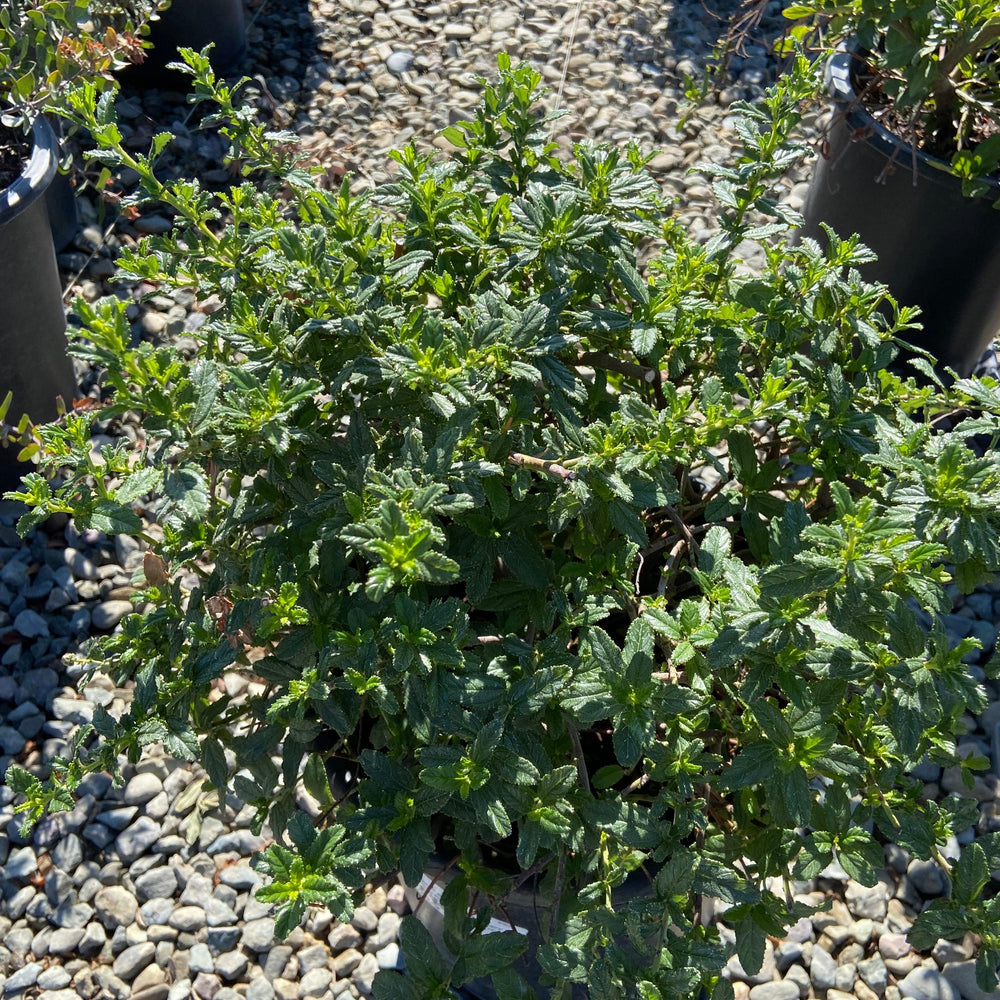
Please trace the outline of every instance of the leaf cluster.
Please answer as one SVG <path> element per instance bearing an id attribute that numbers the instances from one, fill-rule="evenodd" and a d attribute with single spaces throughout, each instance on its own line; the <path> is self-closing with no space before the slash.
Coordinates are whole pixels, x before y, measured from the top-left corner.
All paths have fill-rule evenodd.
<path id="1" fill-rule="evenodd" d="M 83 78 L 110 83 L 110 73 L 142 58 L 142 35 L 159 10 L 169 6 L 170 0 L 117 0 L 111 3 L 100 0 L 1 0 L 0 5 L 0 101 L 4 106 L 4 123 L 28 125 L 42 110 L 57 110 L 66 93 Z"/>

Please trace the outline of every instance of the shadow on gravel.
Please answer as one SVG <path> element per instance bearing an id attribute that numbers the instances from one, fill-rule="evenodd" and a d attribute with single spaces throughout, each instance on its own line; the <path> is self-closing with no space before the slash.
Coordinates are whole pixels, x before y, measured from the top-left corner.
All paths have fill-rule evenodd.
<path id="1" fill-rule="evenodd" d="M 732 48 L 715 83 L 720 88 L 739 83 L 761 86 L 771 82 L 777 73 L 777 65 L 772 58 L 775 42 L 782 36 L 790 22 L 783 16 L 784 0 L 677 0 L 670 10 L 666 32 L 662 30 L 662 21 L 654 23 L 652 11 L 640 7 L 622 13 L 615 27 L 621 63 L 641 70 L 659 84 L 683 83 L 687 77 L 697 82 L 714 67 L 716 52 L 722 49 L 732 31 Z"/>
<path id="2" fill-rule="evenodd" d="M 243 72 L 263 88 L 262 99 L 257 101 L 262 110 L 271 110 L 279 127 L 292 127 L 294 119 L 294 108 L 309 106 L 309 95 L 316 91 L 327 77 L 325 70 L 329 58 L 319 49 L 325 23 L 314 21 L 309 0 L 264 0 L 248 4 L 247 15 L 248 35 L 248 53 Z M 329 17 L 337 17 L 335 6 Z"/>

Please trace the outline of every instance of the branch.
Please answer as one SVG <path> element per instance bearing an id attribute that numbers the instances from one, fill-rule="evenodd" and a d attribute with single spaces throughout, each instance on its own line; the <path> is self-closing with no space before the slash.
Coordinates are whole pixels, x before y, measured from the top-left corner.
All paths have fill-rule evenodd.
<path id="1" fill-rule="evenodd" d="M 577 473 L 555 462 L 519 453 L 513 453 L 507 458 L 514 466 L 525 467 L 557 477 L 567 482 L 577 479 Z"/>
<path id="2" fill-rule="evenodd" d="M 590 351 L 579 354 L 577 358 L 577 365 L 591 366 L 616 372 L 628 376 L 638 378 L 647 384 L 651 384 L 661 381 L 663 376 L 659 369 L 623 361 L 609 353 L 601 351 Z"/>

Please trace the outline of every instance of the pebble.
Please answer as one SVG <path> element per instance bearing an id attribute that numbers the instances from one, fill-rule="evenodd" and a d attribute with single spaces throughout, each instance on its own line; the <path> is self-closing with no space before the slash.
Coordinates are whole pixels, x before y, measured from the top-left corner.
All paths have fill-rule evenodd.
<path id="1" fill-rule="evenodd" d="M 138 908 L 137 900 L 125 887 L 117 885 L 111 885 L 100 890 L 94 898 L 94 907 L 96 915 L 106 929 L 113 931 L 116 927 L 124 927 L 130 925 L 134 922 Z"/>
<path id="2" fill-rule="evenodd" d="M 134 611 L 135 607 L 130 601 L 120 600 L 108 600 L 97 605 L 91 612 L 91 618 L 94 628 L 101 630 L 109 630 L 114 628 L 124 616 Z"/>
<path id="3" fill-rule="evenodd" d="M 149 772 L 143 772 L 135 775 L 125 786 L 122 795 L 123 801 L 128 805 L 138 806 L 148 802 L 163 790 L 163 782 L 156 774 Z"/>
<path id="4" fill-rule="evenodd" d="M 399 76 L 409 70 L 415 58 L 412 53 L 404 51 L 394 51 L 386 60 L 386 66 L 389 71 L 395 75 Z"/>
<path id="5" fill-rule="evenodd" d="M 800 992 L 799 987 L 796 983 L 787 981 L 777 981 L 754 986 L 749 993 L 750 1000 L 799 1000 Z"/>
<path id="6" fill-rule="evenodd" d="M 899 982 L 899 988 L 902 996 L 914 1000 L 963 1000 L 957 988 L 940 972 L 935 969 L 921 967 L 913 970 Z"/>
<path id="7" fill-rule="evenodd" d="M 116 957 L 112 967 L 114 974 L 125 981 L 130 981 L 136 977 L 138 973 L 152 962 L 156 953 L 156 946 L 150 942 L 141 942 L 126 948 Z"/>

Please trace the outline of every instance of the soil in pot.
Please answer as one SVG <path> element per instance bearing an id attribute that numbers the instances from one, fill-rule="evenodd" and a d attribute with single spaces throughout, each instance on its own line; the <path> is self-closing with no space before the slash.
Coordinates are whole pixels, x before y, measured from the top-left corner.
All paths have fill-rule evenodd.
<path id="1" fill-rule="evenodd" d="M 837 107 L 828 134 L 828 145 L 817 165 L 804 210 L 804 234 L 826 244 L 820 222 L 828 223 L 841 237 L 856 232 L 880 259 L 861 268 L 865 279 L 884 282 L 900 303 L 921 306 L 923 331 L 909 331 L 908 340 L 963 376 L 969 375 L 1000 328 L 1000 211 L 991 206 L 1000 196 L 1000 182 L 995 182 L 988 196 L 973 199 L 962 196 L 960 181 L 949 173 L 947 163 L 903 143 L 862 106 L 857 85 L 858 59 L 845 51 L 832 58 L 827 77 Z"/>

